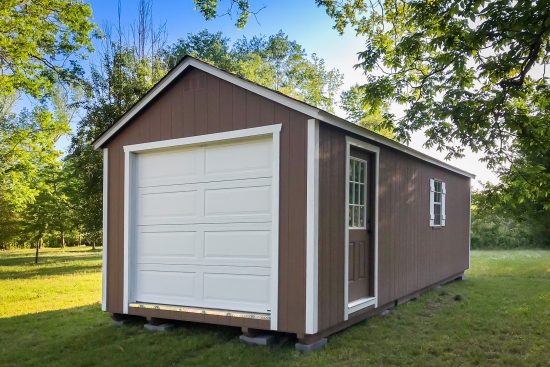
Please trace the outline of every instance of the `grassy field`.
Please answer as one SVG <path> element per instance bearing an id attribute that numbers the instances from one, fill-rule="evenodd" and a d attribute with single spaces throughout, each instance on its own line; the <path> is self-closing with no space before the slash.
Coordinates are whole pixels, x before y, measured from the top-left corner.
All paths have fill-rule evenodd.
<path id="1" fill-rule="evenodd" d="M 144 331 L 141 323 L 120 327 L 113 326 L 108 315 L 100 312 L 101 276 L 101 253 L 82 248 L 63 251 L 46 249 L 40 265 L 33 265 L 32 251 L 0 252 L 0 366 L 190 366 L 245 365 L 323 366 L 346 365 L 468 366 L 481 365 L 504 366 L 550 366 L 550 251 L 473 251 L 472 256 L 472 269 L 467 272 L 467 281 L 453 283 L 424 295 L 418 300 L 398 307 L 388 316 L 374 318 L 331 337 L 327 349 L 304 356 L 293 350 L 293 340 L 282 340 L 278 345 L 268 348 L 243 347 L 238 341 L 239 329 L 187 324 L 170 333 L 157 334 Z"/>

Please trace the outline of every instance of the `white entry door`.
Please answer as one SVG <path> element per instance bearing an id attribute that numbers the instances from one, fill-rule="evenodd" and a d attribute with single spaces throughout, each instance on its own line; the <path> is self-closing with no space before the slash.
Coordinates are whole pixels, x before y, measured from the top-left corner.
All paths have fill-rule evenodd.
<path id="1" fill-rule="evenodd" d="M 136 302 L 264 313 L 270 312 L 273 247 L 272 239 L 273 177 L 273 139 L 266 137 L 139 153 L 135 154 L 132 166 L 132 235 L 129 246 L 131 299 Z"/>

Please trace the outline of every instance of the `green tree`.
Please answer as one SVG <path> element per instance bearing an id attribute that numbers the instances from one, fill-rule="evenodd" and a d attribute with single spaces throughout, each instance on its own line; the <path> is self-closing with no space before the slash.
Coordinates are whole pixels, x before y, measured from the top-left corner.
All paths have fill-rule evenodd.
<path id="1" fill-rule="evenodd" d="M 213 64 L 229 72 L 238 72 L 238 67 L 231 52 L 230 39 L 223 36 L 221 32 L 211 33 L 207 29 L 195 34 L 190 34 L 185 38 L 180 39 L 167 50 L 167 59 L 170 68 L 174 67 L 185 55 L 191 55 L 202 60 Z"/>
<path id="2" fill-rule="evenodd" d="M 63 168 L 67 184 L 63 189 L 68 201 L 68 206 L 78 214 L 71 223 L 72 229 L 78 231 L 79 235 L 84 235 L 84 240 L 93 245 L 100 240 L 102 225 L 102 153 L 93 149 L 92 142 L 105 130 L 115 122 L 157 82 L 165 75 L 168 69 L 165 60 L 164 45 L 159 41 L 161 29 L 152 28 L 150 2 L 143 0 L 138 7 L 138 23 L 133 26 L 129 34 L 119 27 L 114 35 L 107 28 L 100 65 L 91 65 L 91 77 L 89 83 L 91 87 L 91 96 L 82 107 L 84 116 L 77 124 Z M 125 40 L 138 40 L 133 43 Z"/>
<path id="3" fill-rule="evenodd" d="M 389 138 L 395 139 L 393 132 L 394 126 L 388 123 L 383 117 L 381 111 L 372 112 L 369 105 L 365 104 L 365 99 L 363 93 L 363 89 L 357 83 L 341 94 L 341 107 L 346 112 L 347 118 L 350 121 Z"/>
<path id="4" fill-rule="evenodd" d="M 289 40 L 288 36 L 281 31 L 269 37 L 253 37 L 249 39 L 243 37 L 232 43 L 230 39 L 223 37 L 221 33 L 211 33 L 205 30 L 197 34 L 191 34 L 177 42 L 170 49 L 169 65 L 174 66 L 184 55 L 189 54 L 252 81 L 328 111 L 334 111 L 338 91 L 342 83 L 342 74 L 336 69 L 327 69 L 324 60 L 314 54 L 308 56 L 304 48 L 295 41 Z"/>
<path id="5" fill-rule="evenodd" d="M 92 50 L 91 37 L 95 27 L 91 19 L 92 14 L 90 6 L 79 1 L 73 0 L 5 0 L 0 3 L 0 69 L 0 96 L 12 95 L 20 91 L 39 98 L 46 96 L 51 92 L 56 81 L 61 80 L 71 82 L 82 75 L 82 68 L 76 63 L 77 59 L 85 57 L 86 53 Z"/>
<path id="6" fill-rule="evenodd" d="M 223 15 L 226 15 L 231 17 L 236 16 L 237 19 L 235 25 L 239 28 L 243 28 L 249 20 L 251 16 L 256 16 L 265 6 L 255 10 L 252 10 L 249 3 L 249 0 L 228 0 L 228 7 L 220 12 L 218 6 L 221 1 L 215 0 L 194 0 L 195 5 L 195 9 L 200 11 L 207 20 L 210 20 Z"/>
<path id="7" fill-rule="evenodd" d="M 547 1 L 509 1 L 505 0 L 475 1 L 442 0 L 436 1 L 417 0 L 413 1 L 389 0 L 381 3 L 371 2 L 316 0 L 336 22 L 335 26 L 341 33 L 349 26 L 366 39 L 366 48 L 360 55 L 360 66 L 370 77 L 364 89 L 365 101 L 375 110 L 384 103 L 396 102 L 407 106 L 403 117 L 385 114 L 385 118 L 395 124 L 397 137 L 408 140 L 412 131 L 424 130 L 427 138 L 426 144 L 448 152 L 448 156 L 461 156 L 466 146 L 475 152 L 481 152 L 490 168 L 522 178 L 518 171 L 544 173 L 531 175 L 525 182 L 529 188 L 524 194 L 538 193 L 540 200 L 547 200 L 548 166 L 542 167 L 533 159 L 541 155 L 548 157 L 550 142 L 547 98 L 549 81 L 542 71 L 550 59 L 550 8 Z M 518 160 L 522 162 L 522 168 L 517 167 Z"/>
<path id="8" fill-rule="evenodd" d="M 70 131 L 68 124 L 62 121 L 57 121 L 45 106 L 37 106 L 31 111 L 24 110 L 17 116 L 11 115 L 1 120 L 3 124 L 0 130 L 1 181 L 0 200 L 0 242 L 5 248 L 7 244 L 15 242 L 24 242 L 30 240 L 36 243 L 41 242 L 44 234 L 57 218 L 58 210 L 53 210 L 55 204 L 61 197 L 55 190 L 54 180 L 60 171 L 61 165 L 60 157 L 63 153 L 56 149 L 55 145 L 59 138 Z"/>

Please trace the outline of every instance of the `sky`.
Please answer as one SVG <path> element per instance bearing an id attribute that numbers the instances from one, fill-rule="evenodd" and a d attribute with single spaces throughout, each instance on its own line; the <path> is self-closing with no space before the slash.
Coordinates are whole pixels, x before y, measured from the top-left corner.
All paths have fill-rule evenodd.
<path id="1" fill-rule="evenodd" d="M 165 24 L 168 45 L 189 34 L 198 32 L 204 29 L 214 32 L 220 31 L 227 37 L 234 40 L 243 36 L 250 37 L 257 35 L 271 35 L 281 30 L 304 47 L 308 54 L 315 53 L 325 60 L 327 67 L 340 69 L 344 76 L 343 91 L 356 83 L 363 83 L 366 79 L 361 70 L 354 68 L 358 61 L 357 53 L 364 49 L 364 39 L 356 37 L 351 29 L 341 35 L 333 28 L 333 20 L 325 14 L 324 9 L 315 6 L 314 0 L 251 0 L 251 10 L 255 11 L 261 9 L 255 18 L 253 16 L 242 30 L 234 26 L 235 20 L 226 15 L 207 22 L 199 12 L 194 10 L 193 0 L 153 0 L 153 22 L 157 25 Z M 497 177 L 480 160 L 481 156 L 467 151 L 465 158 L 448 160 L 448 163 L 472 173 L 477 176 L 473 184 L 475 188 L 481 188 L 480 182 L 498 182 Z M 102 28 L 109 25 L 113 26 L 117 25 L 117 12 L 118 6 L 116 0 L 94 0 L 89 2 L 92 8 L 94 21 Z M 122 0 L 121 14 L 122 26 L 128 28 L 137 18 L 137 0 Z M 413 134 L 409 146 L 444 161 L 445 153 L 422 147 L 426 139 L 421 131 Z M 222 2 L 220 10 L 227 10 L 227 2 Z M 399 113 L 400 106 L 393 106 L 397 113 Z M 341 111 L 337 111 L 338 114 L 343 116 Z"/>

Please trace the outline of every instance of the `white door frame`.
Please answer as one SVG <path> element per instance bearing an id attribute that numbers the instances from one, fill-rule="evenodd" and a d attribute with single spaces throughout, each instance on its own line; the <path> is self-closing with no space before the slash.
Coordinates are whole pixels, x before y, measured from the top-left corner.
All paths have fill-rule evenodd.
<path id="1" fill-rule="evenodd" d="M 318 332 L 318 238 L 319 230 L 318 226 L 319 216 L 318 212 L 319 206 L 319 121 L 314 119 L 309 119 L 307 128 L 308 132 L 307 137 L 307 184 L 306 237 L 306 319 L 305 330 L 306 334 L 314 334 Z"/>
<path id="2" fill-rule="evenodd" d="M 280 138 L 281 124 L 275 124 L 260 127 L 237 130 L 176 139 L 164 140 L 124 146 L 125 157 L 124 180 L 124 250 L 123 313 L 127 314 L 129 304 L 135 302 L 130 285 L 129 264 L 133 263 L 129 249 L 132 238 L 133 218 L 132 204 L 134 200 L 132 189 L 133 175 L 135 171 L 133 167 L 136 153 L 209 143 L 217 143 L 231 140 L 272 135 L 273 152 L 272 197 L 272 231 L 271 277 L 270 284 L 271 288 L 270 301 L 271 305 L 270 320 L 270 328 L 276 331 L 278 316 L 278 266 L 279 244 L 279 188 L 280 182 L 279 178 L 280 162 Z"/>
<path id="3" fill-rule="evenodd" d="M 344 261 L 345 265 L 344 272 L 344 320 L 348 320 L 350 314 L 370 306 L 378 307 L 378 208 L 379 186 L 379 158 L 380 148 L 376 146 L 348 136 L 346 136 L 345 185 L 345 232 L 344 236 L 345 252 Z M 349 167 L 350 151 L 352 146 L 374 153 L 375 157 L 374 162 L 375 166 L 374 203 L 374 226 L 372 227 L 374 248 L 374 297 L 366 298 L 352 302 L 348 302 L 349 284 L 349 215 L 348 205 L 349 201 Z"/>

